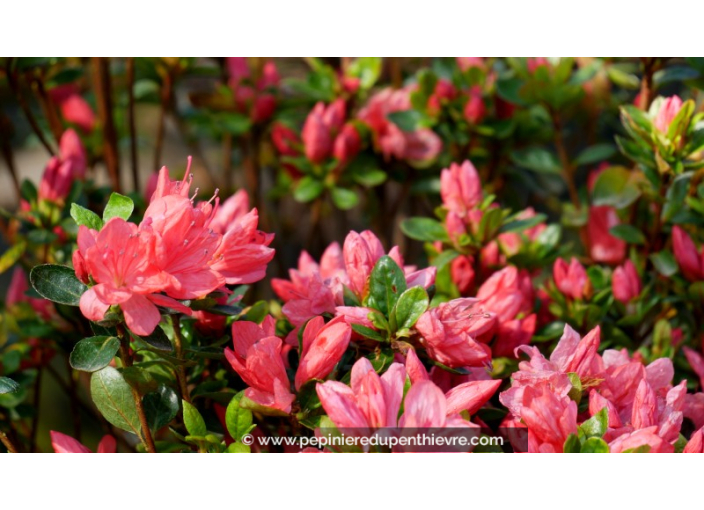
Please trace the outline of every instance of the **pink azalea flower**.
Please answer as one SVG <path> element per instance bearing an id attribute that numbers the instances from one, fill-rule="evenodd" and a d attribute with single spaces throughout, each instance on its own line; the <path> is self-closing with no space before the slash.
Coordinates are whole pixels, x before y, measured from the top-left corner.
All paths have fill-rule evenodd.
<path id="1" fill-rule="evenodd" d="M 310 318 L 325 313 L 335 313 L 337 305 L 343 305 L 343 285 L 348 283 L 342 252 L 338 243 L 332 243 L 325 251 L 321 258 L 320 264 L 317 264 L 307 252 L 303 251 L 299 257 L 298 269 L 289 270 L 289 280 L 274 278 L 271 284 L 274 291 L 285 303 L 282 311 L 295 327 L 301 325 Z"/>
<path id="2" fill-rule="evenodd" d="M 527 313 L 532 310 L 533 290 L 529 275 L 513 266 L 507 266 L 494 274 L 484 282 L 478 291 L 476 297 L 481 303 L 485 311 L 496 314 L 497 320 L 500 323 L 514 319 L 518 313 Z"/>
<path id="3" fill-rule="evenodd" d="M 85 133 L 89 133 L 95 127 L 96 121 L 95 113 L 90 106 L 80 94 L 78 89 L 75 85 L 70 84 L 59 86 L 49 90 L 49 96 L 59 107 L 61 114 L 65 121 L 75 125 Z"/>
<path id="4" fill-rule="evenodd" d="M 412 133 L 403 132 L 398 126 L 388 119 L 388 114 L 411 109 L 410 98 L 411 88 L 397 90 L 386 88 L 371 97 L 366 106 L 359 112 L 358 117 L 369 126 L 373 134 L 375 148 L 381 151 L 386 160 L 393 158 L 405 160 L 412 164 L 421 166 L 433 161 L 442 149 L 442 141 L 431 129 L 420 129 Z"/>
<path id="5" fill-rule="evenodd" d="M 657 426 L 652 426 L 624 434 L 609 443 L 610 453 L 621 453 L 627 450 L 636 449 L 640 447 L 646 446 L 650 448 L 649 453 L 672 453 L 674 450 L 673 446 L 662 439 L 657 433 Z"/>
<path id="6" fill-rule="evenodd" d="M 341 429 L 350 428 L 358 429 L 361 434 L 367 433 L 370 429 L 388 427 L 396 427 L 398 414 L 403 396 L 405 376 L 403 365 L 394 362 L 381 377 L 376 373 L 368 359 L 360 358 L 354 365 L 352 369 L 350 387 L 338 381 L 330 381 L 316 384 L 316 390 L 325 411 L 336 426 Z"/>
<path id="7" fill-rule="evenodd" d="M 120 218 L 116 217 L 108 221 L 100 232 L 79 226 L 78 249 L 73 256 L 74 268 L 79 279 L 87 281 L 89 275 L 96 284 L 88 289 L 80 298 L 80 309 L 85 317 L 93 321 L 101 321 L 111 305 L 120 305 L 128 327 L 138 335 L 150 335 L 162 317 L 156 305 L 167 306 L 189 314 L 190 310 L 171 298 L 156 293 L 164 290 L 166 282 L 164 274 L 154 263 L 154 238 L 147 233 L 139 230 L 137 226 Z"/>
<path id="8" fill-rule="evenodd" d="M 672 232 L 673 250 L 676 259 L 685 277 L 692 282 L 704 279 L 704 246 L 698 251 L 690 236 L 680 226 L 674 225 Z"/>
<path id="9" fill-rule="evenodd" d="M 456 214 L 461 218 L 465 218 L 469 210 L 472 210 L 480 204 L 483 198 L 483 193 L 481 183 L 477 172 L 473 165 L 469 161 L 465 161 L 461 166 L 457 164 L 453 163 L 448 169 L 444 169 L 441 173 L 441 196 L 445 207 Z"/>
<path id="10" fill-rule="evenodd" d="M 704 453 L 704 428 L 700 428 L 692 434 L 690 439 L 684 448 L 683 453 Z"/>
<path id="11" fill-rule="evenodd" d="M 86 162 L 85 152 L 77 134 L 72 130 L 68 128 L 61 137 L 59 148 L 59 154 L 51 158 L 47 164 L 38 189 L 38 198 L 54 202 L 63 202 L 70 190 L 74 180 L 85 178 Z"/>
<path id="12" fill-rule="evenodd" d="M 685 346 L 683 349 L 686 358 L 692 368 L 699 378 L 701 387 L 704 388 L 704 356 L 703 356 L 694 350 L 690 348 Z"/>
<path id="13" fill-rule="evenodd" d="M 220 203 L 211 221 L 210 226 L 215 232 L 222 234 L 228 231 L 231 225 L 245 216 L 250 210 L 249 199 L 246 190 L 241 189 L 225 201 Z"/>
<path id="14" fill-rule="evenodd" d="M 297 390 L 306 382 L 313 379 L 323 379 L 329 374 L 340 360 L 348 346 L 352 331 L 350 325 L 345 322 L 344 317 L 337 317 L 325 325 L 323 317 L 315 317 L 308 322 L 303 333 L 301 358 L 295 378 L 295 386 Z"/>
<path id="15" fill-rule="evenodd" d="M 225 356 L 232 367 L 249 387 L 245 392 L 245 396 L 260 406 L 288 414 L 291 410 L 291 404 L 296 398 L 290 391 L 290 385 L 282 357 L 283 342 L 274 335 L 274 322 L 269 318 L 261 326 L 243 321 L 234 322 L 232 326 L 233 345 L 234 349 L 225 348 Z"/>
<path id="16" fill-rule="evenodd" d="M 523 397 L 523 406 L 521 410 L 521 418 L 527 426 L 529 431 L 529 452 L 562 452 L 564 443 L 569 435 L 577 433 L 577 406 L 575 402 L 568 399 L 558 397 L 545 384 L 537 387 L 526 387 Z"/>
<path id="17" fill-rule="evenodd" d="M 92 453 L 92 451 L 75 439 L 67 435 L 54 431 L 50 431 L 52 446 L 56 454 L 57 453 Z M 99 443 L 97 453 L 116 453 L 117 449 L 116 441 L 114 437 L 110 435 L 105 435 Z"/>
<path id="18" fill-rule="evenodd" d="M 615 298 L 625 304 L 636 298 L 640 294 L 642 287 L 641 282 L 635 267 L 632 261 L 628 260 L 621 266 L 617 267 L 614 271 L 612 279 L 612 289 Z"/>
<path id="19" fill-rule="evenodd" d="M 584 298 L 588 279 L 585 269 L 575 258 L 572 258 L 569 264 L 563 259 L 559 258 L 555 262 L 553 268 L 553 278 L 557 287 L 566 297 L 579 300 Z"/>
<path id="20" fill-rule="evenodd" d="M 477 305 L 477 300 L 468 298 L 463 298 L 441 304 L 424 312 L 418 320 L 415 327 L 421 335 L 421 341 L 431 357 L 437 361 L 451 367 L 481 366 L 491 361 L 491 351 L 488 346 L 478 342 L 475 338 L 491 329 L 494 322 L 494 316 L 483 312 Z"/>
<path id="21" fill-rule="evenodd" d="M 683 103 L 679 96 L 675 95 L 664 99 L 656 116 L 654 122 L 655 127 L 662 133 L 667 133 L 669 127 L 672 121 L 682 108 Z"/>
<path id="22" fill-rule="evenodd" d="M 480 124 L 486 115 L 486 106 L 482 98 L 482 92 L 480 87 L 473 87 L 470 91 L 463 110 L 463 114 L 466 121 L 473 125 Z"/>
<path id="23" fill-rule="evenodd" d="M 591 257 L 596 261 L 611 264 L 618 264 L 625 258 L 627 245 L 625 241 L 615 237 L 609 233 L 609 230 L 620 223 L 615 209 L 608 206 L 593 206 L 589 208 L 589 220 L 587 226 Z"/>

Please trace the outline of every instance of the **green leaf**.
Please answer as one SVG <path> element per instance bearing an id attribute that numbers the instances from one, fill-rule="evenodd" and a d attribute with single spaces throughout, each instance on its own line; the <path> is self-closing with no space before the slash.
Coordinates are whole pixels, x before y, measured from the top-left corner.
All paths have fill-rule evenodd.
<path id="1" fill-rule="evenodd" d="M 403 271 L 390 256 L 385 255 L 378 260 L 373 269 L 370 277 L 369 286 L 369 295 L 367 298 L 367 305 L 379 311 L 387 316 L 393 308 L 397 301 L 400 294 L 406 290 L 406 281 Z"/>
<path id="2" fill-rule="evenodd" d="M 240 401 L 243 395 L 243 391 L 234 396 L 227 408 L 225 419 L 227 429 L 231 437 L 237 441 L 241 441 L 242 437 L 250 432 L 254 428 L 253 421 L 253 416 L 251 410 L 240 408 Z"/>
<path id="3" fill-rule="evenodd" d="M 547 215 L 539 213 L 534 216 L 529 218 L 523 219 L 519 219 L 510 221 L 501 226 L 499 230 L 500 233 L 511 232 L 521 232 L 527 229 L 534 227 L 539 224 L 543 222 L 547 219 Z"/>
<path id="4" fill-rule="evenodd" d="M 175 418 L 179 410 L 179 401 L 176 392 L 171 388 L 165 385 L 160 385 L 157 391 L 148 393 L 143 397 L 142 401 L 147 420 L 148 425 L 154 432 L 167 425 Z"/>
<path id="5" fill-rule="evenodd" d="M 609 453 L 610 451 L 608 444 L 604 440 L 599 437 L 589 437 L 582 445 L 580 453 Z"/>
<path id="6" fill-rule="evenodd" d="M 17 391 L 21 386 L 14 380 L 7 377 L 0 376 L 0 394 L 13 393 Z"/>
<path id="7" fill-rule="evenodd" d="M 694 172 L 687 172 L 676 177 L 667 191 L 666 196 L 666 200 L 662 210 L 661 218 L 663 222 L 669 222 L 684 207 L 686 198 L 690 187 L 690 182 Z"/>
<path id="8" fill-rule="evenodd" d="M 115 192 L 114 191 L 111 195 L 103 213 L 103 221 L 106 222 L 115 217 L 119 217 L 127 221 L 133 212 L 134 204 L 132 200 L 128 197 Z"/>
<path id="9" fill-rule="evenodd" d="M 593 437 L 597 437 L 601 438 L 608 429 L 608 410 L 606 406 L 589 419 L 582 423 L 582 424 L 579 428 L 581 433 L 583 433 L 585 437 L 589 438 Z"/>
<path id="10" fill-rule="evenodd" d="M 659 273 L 666 277 L 669 277 L 675 274 L 679 270 L 678 265 L 672 253 L 667 250 L 663 250 L 663 251 L 656 253 L 650 255 L 650 259 Z"/>
<path id="11" fill-rule="evenodd" d="M 157 326 L 151 334 L 147 336 L 138 336 L 130 330 L 128 330 L 131 336 L 136 339 L 143 341 L 158 350 L 165 351 L 173 351 L 173 347 L 169 339 L 161 327 L 157 325 Z"/>
<path id="12" fill-rule="evenodd" d="M 566 440 L 563 447 L 563 453 L 580 453 L 581 448 L 581 444 L 577 435 L 575 434 L 570 434 Z"/>
<path id="13" fill-rule="evenodd" d="M 299 202 L 306 203 L 316 199 L 324 191 L 324 183 L 310 176 L 304 176 L 299 182 L 294 192 L 294 199 Z"/>
<path id="14" fill-rule="evenodd" d="M 332 188 L 331 194 L 332 200 L 336 207 L 342 210 L 348 210 L 354 208 L 359 202 L 359 195 L 353 190 L 338 187 Z"/>
<path id="15" fill-rule="evenodd" d="M 527 149 L 513 151 L 511 154 L 512 161 L 518 165 L 540 173 L 556 174 L 560 174 L 562 169 L 561 165 L 555 154 L 545 149 L 535 147 Z"/>
<path id="16" fill-rule="evenodd" d="M 378 342 L 385 342 L 388 340 L 379 332 L 371 328 L 358 324 L 351 324 L 352 330 L 362 336 Z"/>
<path id="17" fill-rule="evenodd" d="M 24 253 L 26 249 L 27 243 L 22 239 L 20 239 L 9 249 L 0 257 L 0 275 L 6 271 L 11 267 L 21 258 Z"/>
<path id="18" fill-rule="evenodd" d="M 631 244 L 636 244 L 640 245 L 645 244 L 646 240 L 645 235 L 637 228 L 631 225 L 625 224 L 620 224 L 613 227 L 608 232 L 613 236 L 623 240 Z"/>
<path id="19" fill-rule="evenodd" d="M 85 226 L 88 228 L 93 229 L 98 231 L 102 229 L 103 221 L 99 216 L 92 211 L 73 202 L 70 209 L 70 214 L 78 226 Z"/>
<path id="20" fill-rule="evenodd" d="M 72 306 L 78 306 L 81 296 L 89 288 L 78 280 L 73 269 L 65 266 L 47 264 L 34 267 L 30 273 L 30 282 L 36 291 L 43 297 L 51 301 Z"/>
<path id="21" fill-rule="evenodd" d="M 408 289 L 402 293 L 397 302 L 392 313 L 396 316 L 396 330 L 409 329 L 414 326 L 419 317 L 427 310 L 429 303 L 429 298 L 427 292 L 423 287 L 418 286 Z"/>
<path id="22" fill-rule="evenodd" d="M 390 121 L 397 125 L 403 132 L 413 132 L 423 127 L 422 123 L 423 117 L 422 113 L 415 110 L 407 110 L 403 111 L 396 111 L 388 114 L 387 117 Z"/>
<path id="23" fill-rule="evenodd" d="M 602 143 L 591 146 L 585 149 L 575 158 L 574 163 L 579 166 L 584 165 L 588 165 L 603 162 L 614 156 L 616 153 L 616 147 L 611 144 L 606 143 Z"/>
<path id="24" fill-rule="evenodd" d="M 634 202 L 642 194 L 638 184 L 641 175 L 624 167 L 615 166 L 608 168 L 599 174 L 595 183 L 592 193 L 594 205 L 599 206 L 605 205 L 615 207 L 619 209 L 626 207 Z"/>
<path id="25" fill-rule="evenodd" d="M 659 70 L 653 74 L 653 82 L 656 88 L 660 87 L 661 85 L 675 81 L 682 81 L 699 78 L 700 74 L 699 71 L 687 66 L 672 66 L 667 68 Z"/>
<path id="26" fill-rule="evenodd" d="M 150 372 L 138 365 L 123 368 L 121 372 L 125 380 L 132 388 L 136 390 L 139 395 L 143 395 L 158 390 L 158 384 Z"/>
<path id="27" fill-rule="evenodd" d="M 131 432 L 139 436 L 141 428 L 133 396 L 132 389 L 117 369 L 108 366 L 92 374 L 90 385 L 91 397 L 96 406 L 106 420 L 115 426 L 126 431 Z"/>
<path id="28" fill-rule="evenodd" d="M 430 218 L 415 217 L 404 220 L 401 224 L 401 229 L 404 234 L 411 238 L 419 241 L 430 242 L 439 241 L 448 242 L 449 238 L 445 227 L 439 222 Z"/>
<path id="29" fill-rule="evenodd" d="M 204 437 L 207 433 L 207 429 L 203 418 L 195 406 L 184 400 L 182 400 L 183 414 L 184 424 L 190 436 Z"/>
<path id="30" fill-rule="evenodd" d="M 96 336 L 80 340 L 74 347 L 69 357 L 70 365 L 77 370 L 87 372 L 94 372 L 107 366 L 112 360 L 120 347 L 120 341 L 118 338 L 109 336 Z"/>
<path id="31" fill-rule="evenodd" d="M 350 173 L 353 180 L 360 185 L 367 187 L 374 187 L 384 183 L 387 178 L 387 174 L 382 170 L 377 168 L 366 166 L 356 166 L 352 167 L 353 163 L 345 170 Z"/>
<path id="32" fill-rule="evenodd" d="M 226 451 L 226 453 L 251 453 L 251 447 L 242 443 L 236 442 L 235 443 L 231 443 L 228 447 Z"/>
<path id="33" fill-rule="evenodd" d="M 352 62 L 349 66 L 348 71 L 351 75 L 358 77 L 360 80 L 360 87 L 363 89 L 368 89 L 372 87 L 379 77 L 382 69 L 382 59 L 379 57 L 359 57 Z"/>

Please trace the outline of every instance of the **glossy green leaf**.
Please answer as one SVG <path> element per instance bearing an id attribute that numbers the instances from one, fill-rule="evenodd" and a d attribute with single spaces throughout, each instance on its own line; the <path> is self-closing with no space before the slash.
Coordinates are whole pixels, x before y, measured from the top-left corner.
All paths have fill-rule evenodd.
<path id="1" fill-rule="evenodd" d="M 641 191 L 638 185 L 640 178 L 638 173 L 623 167 L 610 167 L 599 174 L 597 178 L 592 192 L 593 200 L 593 204 L 599 206 L 605 205 L 615 207 L 620 209 L 626 207 L 634 202 L 641 195 Z"/>
<path id="2" fill-rule="evenodd" d="M 124 219 L 126 222 L 130 217 L 134 208 L 134 204 L 131 198 L 128 197 L 115 192 L 114 191 L 111 195 L 103 213 L 103 221 L 106 222 L 113 218 L 118 217 Z"/>
<path id="3" fill-rule="evenodd" d="M 562 167 L 556 155 L 548 150 L 536 147 L 527 149 L 514 151 L 510 156 L 513 162 L 520 166 L 540 173 L 557 174 L 561 173 Z"/>
<path id="4" fill-rule="evenodd" d="M 71 204 L 70 213 L 71 217 L 73 218 L 77 225 L 82 226 L 99 231 L 102 229 L 103 221 L 99 216 L 92 211 L 81 206 L 78 204 L 74 203 Z"/>
<path id="5" fill-rule="evenodd" d="M 344 188 L 336 187 L 332 189 L 331 194 L 332 200 L 336 207 L 342 210 L 348 210 L 354 208 L 359 202 L 359 195 L 353 190 Z"/>
<path id="6" fill-rule="evenodd" d="M 601 438 L 607 430 L 609 421 L 607 408 L 606 406 L 600 410 L 600 411 L 590 418 L 582 423 L 580 427 L 580 432 L 584 434 L 584 436 L 588 438 L 593 437 L 597 437 Z"/>
<path id="7" fill-rule="evenodd" d="M 574 163 L 579 166 L 584 165 L 591 165 L 596 163 L 605 162 L 616 154 L 616 147 L 611 144 L 606 143 L 602 143 L 591 146 L 585 149 L 575 158 Z"/>
<path id="8" fill-rule="evenodd" d="M 445 227 L 439 222 L 430 218 L 415 217 L 404 220 L 400 226 L 403 233 L 412 239 L 427 242 L 441 241 L 445 242 L 450 241 Z"/>
<path id="9" fill-rule="evenodd" d="M 637 228 L 631 225 L 625 224 L 620 224 L 610 228 L 609 233 L 613 236 L 623 240 L 631 244 L 636 244 L 640 245 L 645 244 L 646 240 L 645 235 Z"/>
<path id="10" fill-rule="evenodd" d="M 14 380 L 7 377 L 0 376 L 0 394 L 13 393 L 17 391 L 21 386 Z"/>
<path id="11" fill-rule="evenodd" d="M 179 410 L 179 400 L 175 391 L 171 388 L 165 385 L 160 385 L 156 391 L 148 393 L 143 397 L 142 401 L 146 416 L 148 425 L 152 431 L 156 431 L 169 424 L 176 416 Z"/>
<path id="12" fill-rule="evenodd" d="M 385 255 L 378 260 L 372 271 L 369 282 L 369 295 L 367 298 L 367 305 L 375 309 L 388 316 L 398 300 L 399 296 L 406 290 L 406 281 L 403 271 L 391 257 Z"/>
<path id="13" fill-rule="evenodd" d="M 429 303 L 429 298 L 427 292 L 423 287 L 418 286 L 406 290 L 400 296 L 394 308 L 394 312 L 397 330 L 408 329 L 412 328 L 423 313 L 427 310 Z"/>
<path id="14" fill-rule="evenodd" d="M 207 435 L 207 429 L 203 418 L 195 406 L 184 400 L 182 400 L 183 414 L 184 423 L 189 434 L 189 435 L 201 437 Z"/>
<path id="15" fill-rule="evenodd" d="M 299 182 L 293 194 L 296 201 L 306 203 L 311 201 L 320 196 L 324 189 L 323 182 L 310 176 L 304 176 Z"/>
<path id="16" fill-rule="evenodd" d="M 227 408 L 225 418 L 227 430 L 232 438 L 236 441 L 241 441 L 242 437 L 250 432 L 254 428 L 252 410 L 240 408 L 240 401 L 243 395 L 242 391 L 232 398 Z"/>
<path id="17" fill-rule="evenodd" d="M 30 281 L 35 290 L 43 297 L 51 301 L 72 306 L 78 306 L 80 298 L 85 291 L 89 289 L 87 286 L 78 280 L 73 269 L 65 266 L 47 264 L 34 267 L 30 274 Z"/>
<path id="18" fill-rule="evenodd" d="M 77 370 L 87 372 L 94 372 L 107 366 L 112 360 L 120 347 L 120 341 L 118 338 L 109 336 L 96 336 L 80 340 L 74 347 L 69 357 L 70 365 Z"/>
<path id="19" fill-rule="evenodd" d="M 609 453 L 610 451 L 608 444 L 604 440 L 599 437 L 591 437 L 587 439 L 582 445 L 580 453 Z"/>
<path id="20" fill-rule="evenodd" d="M 352 330 L 358 334 L 366 338 L 379 342 L 386 342 L 387 340 L 380 332 L 374 329 L 358 324 L 351 324 Z"/>
<path id="21" fill-rule="evenodd" d="M 675 274 L 679 270 L 678 265 L 672 253 L 667 250 L 663 250 L 663 251 L 656 253 L 650 255 L 650 259 L 659 273 L 666 277 L 669 277 Z"/>
<path id="22" fill-rule="evenodd" d="M 133 396 L 132 389 L 117 369 L 108 366 L 92 374 L 90 385 L 91 397 L 96 406 L 106 420 L 118 428 L 131 432 L 139 436 L 141 428 Z"/>

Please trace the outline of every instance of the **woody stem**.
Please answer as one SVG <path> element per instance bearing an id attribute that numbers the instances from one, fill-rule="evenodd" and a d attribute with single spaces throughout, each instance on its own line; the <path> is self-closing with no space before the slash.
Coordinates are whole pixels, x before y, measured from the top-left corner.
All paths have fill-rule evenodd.
<path id="1" fill-rule="evenodd" d="M 174 343 L 176 358 L 183 361 L 183 340 L 180 327 L 180 318 L 176 315 L 172 315 L 172 322 L 174 333 Z M 176 368 L 176 375 L 183 399 L 187 402 L 191 403 L 190 396 L 187 385 L 187 379 L 184 366 L 179 364 Z"/>
<path id="2" fill-rule="evenodd" d="M 0 431 L 0 441 L 6 448 L 10 453 L 18 453 L 18 451 L 14 445 L 8 437 L 4 432 Z"/>
<path id="3" fill-rule="evenodd" d="M 149 428 L 141 397 L 135 388 L 131 387 L 132 393 L 139 419 L 142 431 L 142 441 L 148 453 L 156 453 L 156 447 Z M 130 352 L 129 339 L 125 332 L 124 328 L 121 324 L 117 326 L 118 336 L 120 340 L 120 355 L 125 367 L 131 367 L 133 363 L 132 356 Z"/>

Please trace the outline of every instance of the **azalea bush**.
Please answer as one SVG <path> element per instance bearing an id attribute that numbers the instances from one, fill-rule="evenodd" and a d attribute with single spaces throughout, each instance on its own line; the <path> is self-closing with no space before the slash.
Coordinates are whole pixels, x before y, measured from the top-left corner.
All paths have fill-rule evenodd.
<path id="1" fill-rule="evenodd" d="M 4 155 L 18 203 L 1 211 L 5 247 L 0 268 L 9 277 L 0 319 L 0 437 L 4 450 L 74 452 L 406 452 L 398 439 L 412 435 L 477 438 L 463 452 L 704 452 L 704 435 L 704 215 L 704 60 L 673 58 L 455 58 L 424 59 L 367 58 L 309 59 L 3 59 L 0 100 L 12 113 L 2 121 Z M 38 182 L 22 178 L 13 154 L 20 150 L 46 151 L 46 165 Z M 164 167 L 171 125 L 192 157 Z M 332 443 L 342 437 L 395 439 L 396 443 Z M 139 133 L 139 111 L 155 119 L 156 133 Z M 154 157 L 151 169 L 139 163 L 145 152 Z"/>

